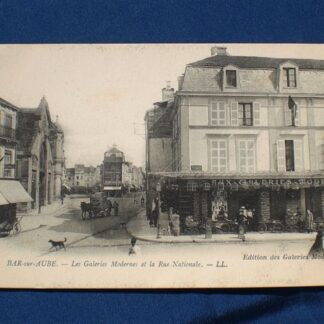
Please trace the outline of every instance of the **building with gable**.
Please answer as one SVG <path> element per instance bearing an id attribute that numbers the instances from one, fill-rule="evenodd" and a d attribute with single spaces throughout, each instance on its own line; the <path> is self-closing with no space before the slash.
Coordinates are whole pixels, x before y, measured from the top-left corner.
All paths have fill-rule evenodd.
<path id="1" fill-rule="evenodd" d="M 164 109 L 164 119 L 169 121 L 167 127 L 172 127 L 171 143 L 172 153 L 165 156 L 159 151 L 161 161 L 172 159 L 172 170 L 168 168 L 154 170 L 150 168 L 152 161 L 147 156 L 147 165 L 149 173 L 149 195 L 157 187 L 162 188 L 161 197 L 168 206 L 174 208 L 180 215 L 182 233 L 184 232 L 186 219 L 189 215 L 199 223 L 205 223 L 207 219 L 217 220 L 220 210 L 225 211 L 229 219 L 235 220 L 242 205 L 253 211 L 252 229 L 270 228 L 276 222 L 286 229 L 292 224 L 304 222 L 307 209 L 312 211 L 318 227 L 323 226 L 324 202 L 324 60 L 234 56 L 228 55 L 226 48 L 212 48 L 211 56 L 186 66 L 184 74 L 179 77 L 178 90 L 175 94 L 171 110 Z M 147 145 L 149 145 L 151 134 L 157 134 L 160 126 L 156 121 L 147 133 Z"/>
<path id="2" fill-rule="evenodd" d="M 17 133 L 18 144 L 17 151 L 17 176 L 26 190 L 34 201 L 20 206 L 21 209 L 27 210 L 31 208 L 34 209 L 50 204 L 61 196 L 61 189 L 64 180 L 63 177 L 65 161 L 64 156 L 64 133 L 58 122 L 54 122 L 51 117 L 48 104 L 44 96 L 37 108 L 19 108 L 18 112 L 17 125 L 18 132 Z"/>

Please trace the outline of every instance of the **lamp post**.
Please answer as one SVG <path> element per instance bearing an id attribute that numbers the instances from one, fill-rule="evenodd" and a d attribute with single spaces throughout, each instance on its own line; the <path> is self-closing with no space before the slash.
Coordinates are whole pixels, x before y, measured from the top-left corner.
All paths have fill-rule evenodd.
<path id="1" fill-rule="evenodd" d="M 157 197 L 157 207 L 156 205 L 157 213 L 157 237 L 158 239 L 161 238 L 160 229 L 160 225 L 159 223 L 160 219 L 161 207 L 160 198 L 161 188 L 161 184 L 159 181 L 156 185 Z"/>

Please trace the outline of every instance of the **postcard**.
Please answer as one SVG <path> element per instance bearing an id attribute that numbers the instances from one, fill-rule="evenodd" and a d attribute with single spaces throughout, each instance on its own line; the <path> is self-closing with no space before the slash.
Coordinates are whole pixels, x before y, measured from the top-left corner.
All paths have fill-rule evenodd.
<path id="1" fill-rule="evenodd" d="M 0 288 L 115 288 L 224 288 L 318 286 L 324 283 L 324 45 L 318 44 L 140 44 L 0 45 Z"/>

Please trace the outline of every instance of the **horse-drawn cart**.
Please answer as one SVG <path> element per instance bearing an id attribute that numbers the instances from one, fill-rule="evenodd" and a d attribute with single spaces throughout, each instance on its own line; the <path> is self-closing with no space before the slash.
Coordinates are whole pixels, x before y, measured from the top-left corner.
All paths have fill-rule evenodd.
<path id="1" fill-rule="evenodd" d="M 111 203 L 102 192 L 98 192 L 96 193 L 91 195 L 90 198 L 90 203 L 82 202 L 81 201 L 82 220 L 86 219 L 88 213 L 88 218 L 106 217 L 111 215 L 112 204 Z"/>

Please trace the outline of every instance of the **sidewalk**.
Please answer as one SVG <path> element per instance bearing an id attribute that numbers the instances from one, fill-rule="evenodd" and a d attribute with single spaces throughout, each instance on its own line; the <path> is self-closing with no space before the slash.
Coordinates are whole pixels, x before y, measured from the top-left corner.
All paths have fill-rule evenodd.
<path id="1" fill-rule="evenodd" d="M 237 234 L 213 234 L 211 239 L 206 239 L 204 235 L 197 235 L 165 236 L 161 236 L 161 238 L 157 238 L 157 228 L 151 228 L 146 217 L 146 213 L 145 210 L 141 210 L 137 216 L 133 218 L 127 223 L 126 228 L 129 234 L 139 240 L 152 242 L 169 243 L 242 243 L 242 240 L 238 239 Z M 249 232 L 245 234 L 246 239 L 245 243 L 254 242 L 284 241 L 292 241 L 301 240 L 314 241 L 317 233 L 271 233 Z M 165 222 L 167 220 L 162 219 L 161 222 Z"/>
<path id="2" fill-rule="evenodd" d="M 69 203 L 69 198 L 65 198 L 63 205 L 60 200 L 55 201 L 51 204 L 46 206 L 41 206 L 41 214 L 38 213 L 38 209 L 30 211 L 26 213 L 17 213 L 17 218 L 22 217 L 21 222 L 22 231 L 28 231 L 49 225 L 55 225 L 61 222 L 55 216 L 67 210 Z"/>

